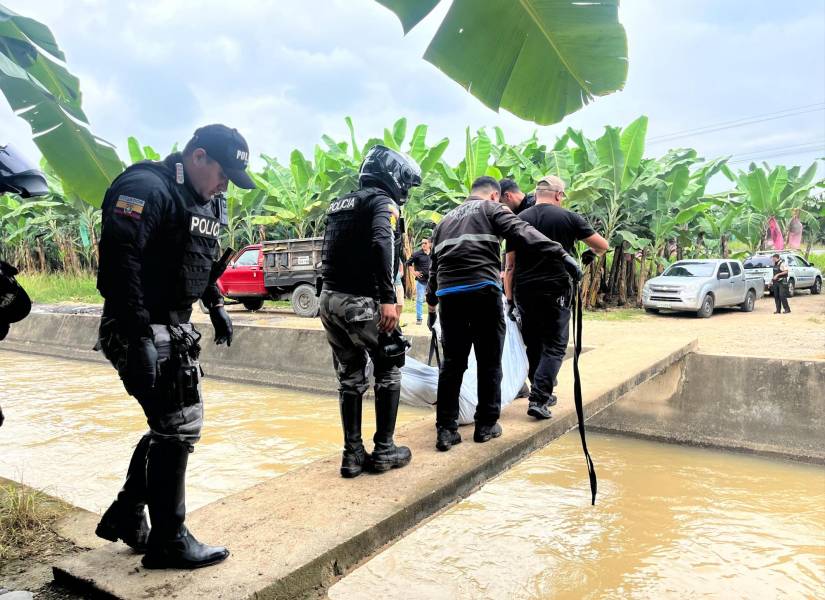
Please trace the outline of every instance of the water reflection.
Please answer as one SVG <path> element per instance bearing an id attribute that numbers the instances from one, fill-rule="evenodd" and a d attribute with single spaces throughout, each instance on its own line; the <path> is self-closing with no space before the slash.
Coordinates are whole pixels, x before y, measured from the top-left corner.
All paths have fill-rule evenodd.
<path id="1" fill-rule="evenodd" d="M 504 599 L 713 598 L 820 598 L 825 585 L 825 472 L 823 468 L 594 434 L 589 441 L 599 474 L 600 491 L 596 506 L 592 508 L 578 439 L 571 433 L 488 484 L 472 496 L 416 530 L 336 584 L 328 594 L 333 600 L 384 599 L 426 600 L 476 598 Z"/>
<path id="2" fill-rule="evenodd" d="M 95 512 L 107 506 L 121 484 L 132 448 L 147 427 L 137 402 L 126 395 L 114 370 L 110 366 L 54 359 L 0 351 L 0 401 L 7 419 L 0 431 L 0 476 L 41 488 Z M 206 414 L 203 437 L 189 461 L 187 503 L 190 510 L 337 451 L 342 444 L 337 398 L 326 396 L 206 380 L 204 387 Z M 371 401 L 364 402 L 364 439 L 371 439 L 375 424 Z M 426 410 L 401 407 L 399 425 L 429 414 Z"/>

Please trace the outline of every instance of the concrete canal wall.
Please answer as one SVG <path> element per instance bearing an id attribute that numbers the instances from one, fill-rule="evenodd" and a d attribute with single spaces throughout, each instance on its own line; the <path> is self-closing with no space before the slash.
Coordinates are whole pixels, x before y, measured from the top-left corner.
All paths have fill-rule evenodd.
<path id="1" fill-rule="evenodd" d="M 233 342 L 230 348 L 211 343 L 214 334 L 210 324 L 199 323 L 195 326 L 203 334 L 201 362 L 207 376 L 236 382 L 271 385 L 320 393 L 337 393 L 338 385 L 333 371 L 331 352 L 322 330 L 235 325 Z M 54 357 L 108 363 L 102 354 L 92 349 L 96 342 L 100 316 L 79 314 L 33 313 L 27 319 L 13 325 L 7 339 L 0 344 L 0 349 L 45 355 Z M 411 356 L 426 362 L 430 339 L 423 336 L 409 336 L 412 343 Z"/>
<path id="2" fill-rule="evenodd" d="M 700 354 L 694 353 L 633 390 L 587 423 L 590 428 L 666 441 L 744 451 L 825 464 L 825 360 L 791 360 Z"/>

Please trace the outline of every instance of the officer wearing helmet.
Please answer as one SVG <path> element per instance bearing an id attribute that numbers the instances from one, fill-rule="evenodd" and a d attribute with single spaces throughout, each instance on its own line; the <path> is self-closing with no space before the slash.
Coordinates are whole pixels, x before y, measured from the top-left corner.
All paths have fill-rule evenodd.
<path id="1" fill-rule="evenodd" d="M 10 145 L 0 146 L 0 194 L 15 194 L 25 198 L 48 195 L 49 191 L 45 177 L 41 172 L 29 164 L 19 152 Z M 0 260 L 0 340 L 4 340 L 8 333 L 10 324 L 24 319 L 30 312 L 31 302 L 26 292 L 14 278 L 18 271 L 14 266 Z M 3 423 L 4 415 L 0 406 L 0 427 Z"/>
<path id="2" fill-rule="evenodd" d="M 378 144 L 367 153 L 359 170 L 359 189 L 331 202 L 328 209 L 322 255 L 323 286 L 320 296 L 320 315 L 331 348 L 339 382 L 339 397 L 344 437 L 344 448 L 340 473 L 345 478 L 357 477 L 367 468 L 379 473 L 407 465 L 411 459 L 410 448 L 394 445 L 393 437 L 400 397 L 400 368 L 404 363 L 404 352 L 408 344 L 400 333 L 393 280 L 399 266 L 403 227 L 400 210 L 411 188 L 421 184 L 421 172 L 417 162 L 405 155 Z M 373 454 L 366 453 L 361 434 L 362 398 L 369 385 L 365 369 L 368 355 L 374 365 L 376 429 Z"/>
<path id="3" fill-rule="evenodd" d="M 216 260 L 222 212 L 220 198 L 230 181 L 245 190 L 256 187 L 246 172 L 249 154 L 247 143 L 237 130 L 221 125 L 200 127 L 181 153 L 173 153 L 161 162 L 145 161 L 128 167 L 110 186 L 103 201 L 98 288 L 105 299 L 98 346 L 117 369 L 128 393 L 138 399 L 150 428 L 135 447 L 123 488 L 98 525 L 96 535 L 112 541 L 120 539 L 136 550 L 146 552 L 142 562 L 146 568 L 198 568 L 218 563 L 229 555 L 228 549 L 201 544 L 185 527 L 185 474 L 189 455 L 200 436 L 203 413 L 198 357 L 200 335 L 189 322 L 193 303 L 200 299 L 209 310 L 217 344 L 231 344 L 233 329 L 215 282 L 226 264 Z M 151 532 L 143 509 L 148 505 Z"/>

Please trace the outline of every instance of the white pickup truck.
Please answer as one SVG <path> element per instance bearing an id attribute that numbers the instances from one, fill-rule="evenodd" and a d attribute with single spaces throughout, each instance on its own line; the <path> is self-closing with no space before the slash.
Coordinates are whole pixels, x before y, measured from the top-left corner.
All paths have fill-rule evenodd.
<path id="1" fill-rule="evenodd" d="M 751 276 L 743 267 L 741 261 L 728 259 L 681 260 L 669 266 L 662 275 L 651 279 L 643 286 L 643 305 L 646 311 L 655 313 L 661 310 L 688 311 L 695 312 L 699 317 L 706 318 L 711 316 L 715 308 L 722 307 L 739 306 L 744 313 L 753 311 L 756 300 L 764 295 L 764 279 L 759 275 Z"/>
<path id="2" fill-rule="evenodd" d="M 788 294 L 791 298 L 801 289 L 810 289 L 812 295 L 821 294 L 823 283 L 823 274 L 819 269 L 807 261 L 797 252 L 780 251 L 778 253 L 785 262 L 788 269 Z M 756 255 L 746 258 L 744 262 L 744 267 L 747 272 L 754 275 L 758 274 L 763 277 L 765 283 L 766 291 L 770 291 L 773 274 L 773 267 L 772 256 L 775 251 L 760 251 Z"/>

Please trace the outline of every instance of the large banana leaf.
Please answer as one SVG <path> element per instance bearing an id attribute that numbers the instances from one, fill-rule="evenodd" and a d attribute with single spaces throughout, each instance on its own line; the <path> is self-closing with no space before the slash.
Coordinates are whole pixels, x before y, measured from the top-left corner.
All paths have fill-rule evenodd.
<path id="1" fill-rule="evenodd" d="M 423 57 L 458 82 L 486 105 L 495 110 L 503 108 L 522 118 L 541 124 L 551 124 L 578 110 L 598 96 L 606 95 L 624 87 L 627 71 L 627 43 L 624 29 L 618 20 L 618 0 L 602 0 L 598 2 L 582 2 L 575 0 L 454 0 L 448 13 Z M 441 0 L 375 0 L 398 15 L 405 33 L 415 27 Z"/>
<path id="2" fill-rule="evenodd" d="M 87 119 L 81 108 L 81 96 L 78 80 L 62 64 L 65 59 L 48 27 L 34 20 L 21 16 L 0 5 L 0 88 L 16 114 L 30 123 L 35 143 L 67 187 L 88 203 L 99 207 L 105 191 L 112 179 L 123 170 L 123 165 L 111 145 L 93 135 L 89 129 Z"/>

